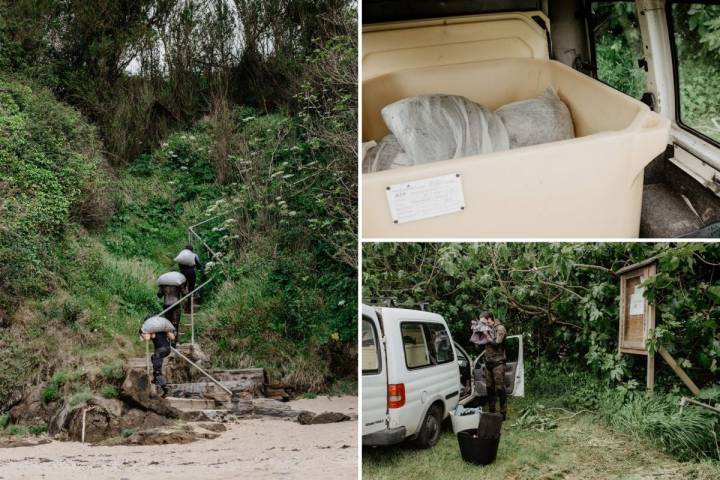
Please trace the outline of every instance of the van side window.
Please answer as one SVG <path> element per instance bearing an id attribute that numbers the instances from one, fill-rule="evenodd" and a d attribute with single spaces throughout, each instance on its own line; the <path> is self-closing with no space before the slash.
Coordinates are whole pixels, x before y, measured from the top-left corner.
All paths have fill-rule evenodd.
<path id="1" fill-rule="evenodd" d="M 676 115 L 678 123 L 715 142 L 720 142 L 720 67 L 720 5 L 672 2 L 669 9 L 671 34 L 671 41 L 674 51 L 677 105 Z"/>
<path id="2" fill-rule="evenodd" d="M 362 374 L 376 374 L 380 372 L 380 367 L 378 341 L 377 333 L 374 324 L 369 320 L 364 318 L 362 321 Z"/>
<path id="3" fill-rule="evenodd" d="M 640 67 L 638 62 L 644 58 L 642 42 L 639 25 L 636 6 L 634 1 L 596 1 L 591 3 L 590 19 L 592 40 L 593 44 L 597 79 L 626 94 L 637 99 L 641 98 L 646 89 L 646 70 Z"/>
<path id="4" fill-rule="evenodd" d="M 431 347 L 430 349 L 435 360 L 433 363 L 440 364 L 449 362 L 454 359 L 453 349 L 451 343 L 448 333 L 444 326 L 436 324 L 426 324 L 429 333 L 428 337 L 431 343 Z"/>
<path id="5" fill-rule="evenodd" d="M 454 356 L 452 344 L 450 337 L 446 329 L 443 325 L 431 323 L 407 322 L 401 323 L 401 331 L 407 368 L 411 369 L 446 363 L 454 360 Z"/>
<path id="6" fill-rule="evenodd" d="M 431 365 L 428 348 L 425 336 L 425 331 L 421 323 L 401 323 L 401 331 L 407 368 L 412 369 Z"/>

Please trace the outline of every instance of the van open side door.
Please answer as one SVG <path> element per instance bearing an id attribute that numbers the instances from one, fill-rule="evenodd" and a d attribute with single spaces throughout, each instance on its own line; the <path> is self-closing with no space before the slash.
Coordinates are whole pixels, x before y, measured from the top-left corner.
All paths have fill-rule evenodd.
<path id="1" fill-rule="evenodd" d="M 524 363 L 523 340 L 522 335 L 513 335 L 506 338 L 506 348 L 508 360 L 506 363 L 505 384 L 506 391 L 510 396 L 524 397 Z M 483 397 L 487 395 L 487 388 L 485 378 L 485 373 L 484 350 L 474 361 L 473 375 L 474 381 L 474 393 L 479 397 Z"/>
<path id="2" fill-rule="evenodd" d="M 454 342 L 457 360 L 460 373 L 460 390 L 459 403 L 464 405 L 475 397 L 474 377 L 473 376 L 474 364 L 473 359 L 458 343 Z"/>

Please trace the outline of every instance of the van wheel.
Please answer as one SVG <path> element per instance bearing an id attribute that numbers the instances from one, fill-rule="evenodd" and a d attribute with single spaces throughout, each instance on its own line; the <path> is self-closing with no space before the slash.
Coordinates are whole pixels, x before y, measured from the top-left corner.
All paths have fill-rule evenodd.
<path id="1" fill-rule="evenodd" d="M 438 443 L 441 431 L 441 410 L 436 404 L 429 409 L 424 419 L 419 433 L 415 441 L 416 446 L 423 449 L 433 448 Z"/>

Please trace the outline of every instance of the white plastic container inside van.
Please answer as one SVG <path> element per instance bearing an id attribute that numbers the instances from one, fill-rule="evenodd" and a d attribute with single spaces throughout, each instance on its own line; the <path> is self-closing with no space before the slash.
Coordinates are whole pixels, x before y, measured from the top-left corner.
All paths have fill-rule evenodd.
<path id="1" fill-rule="evenodd" d="M 666 148 L 670 123 L 641 103 L 557 61 L 549 60 L 546 32 L 531 18 L 541 16 L 548 26 L 549 22 L 540 11 L 379 24 L 363 27 L 362 141 L 379 140 L 389 132 L 381 116 L 382 107 L 409 96 L 438 93 L 461 95 L 494 110 L 510 102 L 538 97 L 550 86 L 568 106 L 574 119 L 575 139 L 363 175 L 363 234 L 365 238 L 552 237 L 638 237 L 639 231 L 644 167 Z M 426 200 L 392 207 L 390 192 L 406 186 Z M 432 180 L 457 179 L 434 191 Z M 443 211 L 442 205 L 460 207 L 450 212 Z M 394 218 L 405 207 L 404 218 Z"/>

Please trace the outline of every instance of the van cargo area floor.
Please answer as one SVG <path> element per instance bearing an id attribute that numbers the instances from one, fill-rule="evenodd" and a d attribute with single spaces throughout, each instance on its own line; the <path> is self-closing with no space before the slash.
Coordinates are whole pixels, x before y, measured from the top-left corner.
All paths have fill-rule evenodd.
<path id="1" fill-rule="evenodd" d="M 662 158 L 657 158 L 646 168 L 643 194 L 640 233 L 640 238 L 676 238 L 683 237 L 706 238 L 720 238 L 720 229 L 717 224 L 720 220 L 720 198 L 670 162 Z"/>

